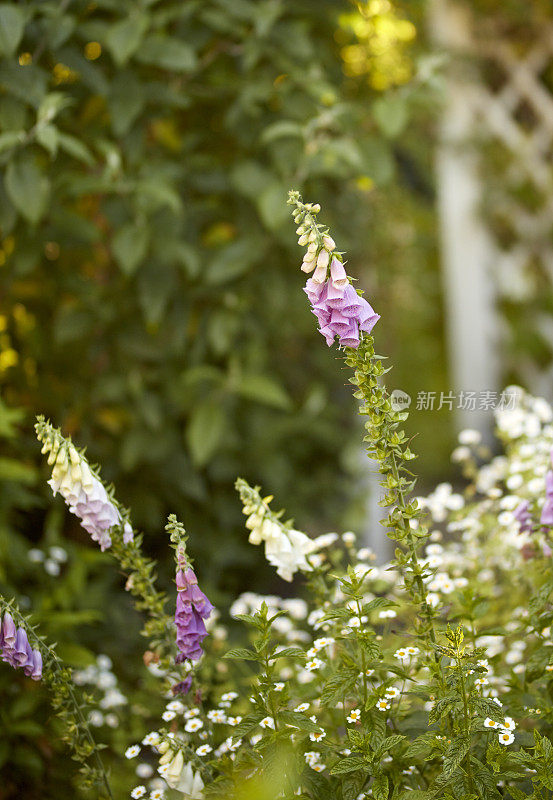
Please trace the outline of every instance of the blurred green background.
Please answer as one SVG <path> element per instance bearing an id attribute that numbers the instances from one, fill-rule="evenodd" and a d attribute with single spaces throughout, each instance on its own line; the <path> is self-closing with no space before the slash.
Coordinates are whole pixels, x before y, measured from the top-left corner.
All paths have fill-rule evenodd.
<path id="1" fill-rule="evenodd" d="M 127 701 L 99 719 L 99 737 L 113 745 L 106 758 L 116 772 L 117 791 L 128 793 L 133 767 L 119 757 L 127 744 L 142 737 L 155 710 L 155 680 L 146 677 L 141 661 L 140 627 L 109 554 L 99 554 L 58 499 L 52 504 L 32 426 L 35 413 L 43 413 L 87 451 L 145 536 L 146 550 L 160 559 L 160 581 L 169 588 L 172 569 L 163 527 L 169 511 L 185 522 L 199 575 L 222 611 L 240 590 L 276 591 L 275 579 L 256 548 L 247 548 L 240 506 L 232 485 L 237 474 L 263 486 L 309 532 L 364 527 L 368 478 L 360 467 L 360 427 L 339 357 L 324 346 L 302 290 L 301 255 L 285 198 L 290 187 L 323 206 L 321 215 L 382 319 L 376 330 L 377 349 L 395 364 L 389 385 L 410 392 L 448 389 L 433 170 L 436 128 L 444 93 L 442 65 L 426 35 L 427 2 L 320 0 L 61 0 L 0 3 L 0 165 L 0 591 L 17 597 L 72 665 L 83 668 L 100 652 L 112 658 Z M 7 668 L 0 669 L 0 799 L 74 797 L 70 773 L 41 689 Z M 412 427 L 423 486 L 450 476 L 449 454 L 454 438 L 451 413 L 418 414 Z M 481 2 L 482 13 L 503 13 L 519 25 L 520 3 L 501 8 Z"/>

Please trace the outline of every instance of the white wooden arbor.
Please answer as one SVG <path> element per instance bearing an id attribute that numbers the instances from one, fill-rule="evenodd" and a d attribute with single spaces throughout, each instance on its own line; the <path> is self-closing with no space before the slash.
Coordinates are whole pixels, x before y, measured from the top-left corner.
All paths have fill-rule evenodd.
<path id="1" fill-rule="evenodd" d="M 501 297 L 524 303 L 536 290 L 529 266 L 537 261 L 553 280 L 553 172 L 551 167 L 553 146 L 553 96 L 543 80 L 544 71 L 553 64 L 553 24 L 548 20 L 523 41 L 513 41 L 508 30 L 490 18 L 484 24 L 472 14 L 470 1 L 433 0 L 429 21 L 435 42 L 449 57 L 446 103 L 442 121 L 436 161 L 444 286 L 449 339 L 450 371 L 456 389 L 498 390 L 501 377 L 501 345 L 507 334 L 495 310 Z M 484 145 L 506 155 L 503 187 L 491 189 L 486 184 L 483 160 Z M 551 394 L 553 370 L 543 372 L 529 359 L 517 363 L 518 372 L 533 391 Z M 487 222 L 492 214 L 503 218 L 510 230 L 509 243 L 496 244 Z M 541 199 L 536 208 L 515 200 L 511 187 L 527 182 Z M 460 414 L 459 425 L 489 430 L 490 412 Z M 553 320 L 544 317 L 532 320 L 547 340 L 553 342 Z"/>

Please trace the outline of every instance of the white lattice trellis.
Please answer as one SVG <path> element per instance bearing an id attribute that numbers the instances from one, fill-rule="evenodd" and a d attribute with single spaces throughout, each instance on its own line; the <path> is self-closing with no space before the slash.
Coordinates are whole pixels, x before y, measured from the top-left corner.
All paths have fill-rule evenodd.
<path id="1" fill-rule="evenodd" d="M 553 282 L 553 176 L 551 166 L 553 147 L 553 96 L 543 77 L 553 63 L 553 25 L 545 23 L 524 40 L 512 40 L 510 31 L 490 18 L 485 26 L 473 18 L 469 4 L 436 0 L 432 7 L 431 20 L 435 40 L 453 56 L 438 157 L 438 175 L 446 298 L 449 312 L 449 331 L 452 372 L 457 388 L 496 389 L 499 370 L 498 343 L 504 331 L 495 311 L 498 298 L 527 302 L 539 289 L 528 266 L 537 263 Z M 517 364 L 520 373 L 534 390 L 550 393 L 553 367 L 542 370 L 529 358 Z M 505 157 L 502 186 L 486 186 L 480 158 L 485 146 Z M 531 321 L 553 348 L 553 320 L 544 313 Z M 489 223 L 491 216 L 502 220 L 509 231 L 509 242 L 499 245 L 492 235 Z M 512 188 L 526 183 L 536 195 L 532 207 L 518 198 Z M 475 419 L 465 416 L 462 424 L 471 424 Z"/>

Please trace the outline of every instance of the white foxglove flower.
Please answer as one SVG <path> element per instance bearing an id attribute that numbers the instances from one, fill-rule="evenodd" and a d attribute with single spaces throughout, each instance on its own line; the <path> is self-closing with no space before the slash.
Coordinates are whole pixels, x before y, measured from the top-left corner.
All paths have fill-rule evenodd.
<path id="1" fill-rule="evenodd" d="M 122 520 L 121 514 L 100 480 L 93 474 L 85 457 L 80 454 L 70 440 L 66 440 L 61 434 L 39 418 L 36 428 L 38 438 L 43 444 L 41 452 L 48 455 L 48 464 L 52 466 L 52 477 L 48 482 L 55 496 L 59 491 L 72 513 L 79 517 L 82 526 L 100 546 L 102 551 L 111 546 L 111 529 L 123 525 L 123 542 L 128 543 L 134 539 L 131 524 Z"/>

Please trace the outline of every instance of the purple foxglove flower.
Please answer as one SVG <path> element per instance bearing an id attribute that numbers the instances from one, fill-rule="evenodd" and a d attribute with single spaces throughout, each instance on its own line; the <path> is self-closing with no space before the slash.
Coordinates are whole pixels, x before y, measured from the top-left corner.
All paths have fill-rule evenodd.
<path id="1" fill-rule="evenodd" d="M 325 300 L 327 306 L 331 308 L 341 308 L 348 304 L 347 286 L 341 286 L 337 287 L 329 280 L 326 285 Z M 355 290 L 351 287 L 350 288 L 356 296 Z"/>
<path id="2" fill-rule="evenodd" d="M 553 526 L 553 473 L 550 469 L 546 475 L 545 483 L 546 487 L 546 496 L 540 519 L 541 524 L 549 527 Z"/>
<path id="3" fill-rule="evenodd" d="M 360 342 L 360 330 L 369 334 L 380 317 L 363 297 L 359 296 L 353 287 L 347 281 L 347 277 L 343 265 L 336 259 L 331 266 L 331 278 L 320 288 L 316 281 L 312 279 L 308 280 L 304 289 L 310 301 L 312 309 L 319 323 L 319 330 L 324 337 L 328 346 L 332 346 L 337 336 L 341 346 L 357 348 Z M 344 275 L 346 279 L 344 284 Z"/>
<path id="4" fill-rule="evenodd" d="M 204 622 L 211 614 L 213 607 L 211 603 L 199 587 L 196 575 L 189 566 L 184 569 L 178 569 L 176 576 L 177 593 L 177 600 L 175 618 L 175 623 L 177 630 L 177 645 L 179 652 L 176 663 L 181 663 L 188 658 L 193 661 L 198 660 L 202 654 L 201 644 L 207 633 Z"/>
<path id="5" fill-rule="evenodd" d="M 29 677 L 31 676 L 34 670 L 34 658 L 33 651 L 30 645 L 27 640 L 26 661 L 22 665 L 25 675 Z"/>
<path id="6" fill-rule="evenodd" d="M 33 652 L 33 670 L 31 674 L 32 679 L 36 681 L 41 679 L 42 675 L 42 657 L 40 651 L 36 648 Z"/>
<path id="7" fill-rule="evenodd" d="M 527 500 L 523 500 L 517 507 L 514 512 L 515 519 L 519 522 L 520 528 L 519 533 L 530 532 L 532 529 L 532 518 L 529 512 L 529 504 Z"/>
<path id="8" fill-rule="evenodd" d="M 23 628 L 17 628 L 16 641 L 14 651 L 14 658 L 19 666 L 23 666 L 27 660 L 27 650 L 29 645 L 26 633 Z"/>
<path id="9" fill-rule="evenodd" d="M 311 280 L 316 283 L 324 284 L 326 280 L 327 274 L 327 265 L 318 265 L 315 270 L 312 276 Z"/>
<path id="10" fill-rule="evenodd" d="M 3 647 L 10 649 L 14 649 L 16 638 L 16 626 L 9 612 L 5 612 L 3 619 L 2 627 Z"/>
<path id="11" fill-rule="evenodd" d="M 174 696 L 181 694 L 186 695 L 190 690 L 192 683 L 192 676 L 188 675 L 184 680 L 172 686 L 171 691 Z"/>
<path id="12" fill-rule="evenodd" d="M 331 284 L 336 288 L 346 288 L 349 282 L 347 276 L 343 263 L 336 258 L 333 258 L 330 266 L 331 280 Z"/>

